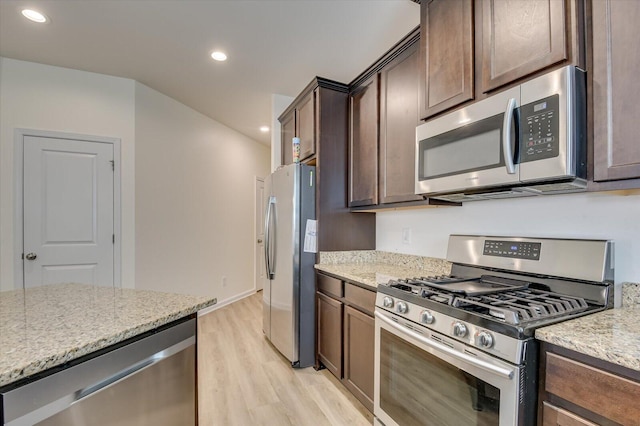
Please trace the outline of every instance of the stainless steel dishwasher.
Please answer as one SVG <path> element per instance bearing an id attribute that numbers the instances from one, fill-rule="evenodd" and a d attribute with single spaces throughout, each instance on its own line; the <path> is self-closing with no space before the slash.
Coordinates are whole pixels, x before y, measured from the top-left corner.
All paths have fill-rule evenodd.
<path id="1" fill-rule="evenodd" d="M 183 322 L 148 333 L 142 337 L 66 368 L 33 381 L 1 392 L 3 424 L 9 426 L 38 425 L 45 426 L 72 425 L 95 426 L 152 425 L 196 425 L 196 319 L 192 318 Z"/>

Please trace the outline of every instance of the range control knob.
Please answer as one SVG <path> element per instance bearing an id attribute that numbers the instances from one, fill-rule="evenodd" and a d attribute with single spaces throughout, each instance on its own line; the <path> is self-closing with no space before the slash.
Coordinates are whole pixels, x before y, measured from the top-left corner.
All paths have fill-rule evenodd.
<path id="1" fill-rule="evenodd" d="M 467 328 L 463 323 L 459 322 L 455 322 L 453 325 L 453 335 L 461 338 L 466 336 L 467 332 Z"/>
<path id="2" fill-rule="evenodd" d="M 494 340 L 492 336 L 489 332 L 485 331 L 483 331 L 476 334 L 476 345 L 485 348 L 490 348 L 493 346 Z"/>
<path id="3" fill-rule="evenodd" d="M 385 296 L 383 300 L 383 306 L 386 308 L 392 308 L 394 304 L 394 299 L 388 296 Z"/>
<path id="4" fill-rule="evenodd" d="M 427 310 L 423 310 L 420 315 L 420 319 L 421 323 L 428 324 L 432 324 L 434 321 L 434 317 L 431 313 L 431 312 Z"/>
<path id="5" fill-rule="evenodd" d="M 397 303 L 396 308 L 397 312 L 403 314 L 407 313 L 408 311 L 408 307 L 406 303 L 401 301 Z"/>

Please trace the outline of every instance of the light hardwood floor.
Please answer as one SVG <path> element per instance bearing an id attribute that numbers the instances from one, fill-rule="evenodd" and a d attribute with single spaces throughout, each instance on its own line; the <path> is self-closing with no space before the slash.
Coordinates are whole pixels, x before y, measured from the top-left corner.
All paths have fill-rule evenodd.
<path id="1" fill-rule="evenodd" d="M 262 291 L 198 318 L 198 399 L 199 425 L 308 425 L 312 426 L 329 425 L 372 425 L 372 416 L 341 384 L 328 370 L 316 371 L 312 368 L 296 369 L 267 341 L 262 332 Z"/>

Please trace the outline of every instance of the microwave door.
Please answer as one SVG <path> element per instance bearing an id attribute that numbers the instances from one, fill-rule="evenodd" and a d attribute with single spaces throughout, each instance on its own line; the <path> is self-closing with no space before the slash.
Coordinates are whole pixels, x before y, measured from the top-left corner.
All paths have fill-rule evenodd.
<path id="1" fill-rule="evenodd" d="M 586 170 L 586 120 L 585 85 L 584 72 L 572 66 L 567 66 L 522 84 L 521 89 L 522 97 L 520 111 L 520 144 L 521 180 L 525 183 L 568 179 L 576 177 L 584 178 Z"/>
<path id="2" fill-rule="evenodd" d="M 462 191 L 468 191 L 489 187 L 512 185 L 519 182 L 518 147 L 518 109 L 520 97 L 520 88 L 516 87 L 421 125 L 416 129 L 416 194 L 431 194 Z"/>

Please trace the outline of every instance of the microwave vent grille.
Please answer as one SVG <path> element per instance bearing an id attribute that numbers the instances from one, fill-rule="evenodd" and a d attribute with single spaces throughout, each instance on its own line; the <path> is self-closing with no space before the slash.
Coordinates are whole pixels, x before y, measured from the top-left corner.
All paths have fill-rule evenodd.
<path id="1" fill-rule="evenodd" d="M 557 193 L 580 192 L 586 190 L 586 181 L 581 179 L 577 179 L 573 181 L 561 183 L 559 182 L 537 185 L 527 186 L 526 190 L 547 194 Z"/>

